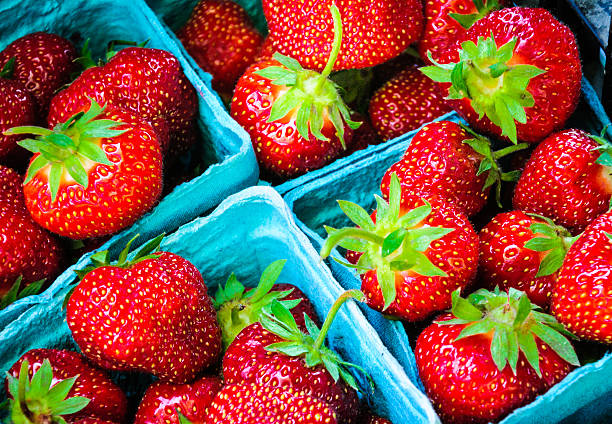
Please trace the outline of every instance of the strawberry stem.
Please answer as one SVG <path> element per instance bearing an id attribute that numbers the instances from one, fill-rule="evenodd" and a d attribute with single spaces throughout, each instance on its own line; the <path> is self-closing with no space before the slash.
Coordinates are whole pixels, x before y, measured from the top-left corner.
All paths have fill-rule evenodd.
<path id="1" fill-rule="evenodd" d="M 313 348 L 318 351 L 323 345 L 327 334 L 341 306 L 349 299 L 353 299 L 359 302 L 363 302 L 365 299 L 365 295 L 359 290 L 354 289 L 344 292 L 334 303 L 330 309 L 326 318 L 322 326 L 319 334 L 314 343 Z"/>
<path id="2" fill-rule="evenodd" d="M 364 240 L 368 241 L 381 246 L 384 242 L 384 238 L 364 229 L 358 228 L 344 228 L 336 231 L 327 238 L 320 253 L 321 258 L 324 259 L 330 255 L 333 248 L 339 244 L 343 239 L 350 238 Z"/>
<path id="3" fill-rule="evenodd" d="M 332 3 L 330 8 L 333 20 L 334 30 L 334 38 L 332 46 L 332 50 L 322 74 L 323 77 L 327 78 L 330 74 L 333 68 L 338 57 L 342 42 L 343 30 L 340 12 L 335 3 Z"/>
<path id="4" fill-rule="evenodd" d="M 3 134 L 6 135 L 31 134 L 42 136 L 47 136 L 53 134 L 53 131 L 42 127 L 34 126 L 18 126 L 20 127 L 15 127 L 5 130 Z"/>

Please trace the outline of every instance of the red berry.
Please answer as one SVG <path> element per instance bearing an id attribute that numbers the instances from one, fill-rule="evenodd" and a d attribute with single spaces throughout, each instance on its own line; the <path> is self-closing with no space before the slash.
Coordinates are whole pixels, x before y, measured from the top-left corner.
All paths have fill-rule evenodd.
<path id="1" fill-rule="evenodd" d="M 37 121 L 36 103 L 30 93 L 26 90 L 20 82 L 14 81 L 0 77 L 0 160 L 4 158 L 3 162 L 7 164 L 10 159 L 5 157 L 15 150 L 19 150 L 22 148 L 17 147 L 17 142 L 26 137 L 22 135 L 4 135 L 3 133 L 8 129 L 16 126 L 35 125 Z"/>
<path id="2" fill-rule="evenodd" d="M 42 279 L 52 280 L 61 270 L 63 252 L 57 240 L 46 231 L 33 221 L 25 205 L 22 187 L 23 178 L 11 169 L 0 165 L 0 298 L 8 291 L 18 277 L 22 275 L 22 282 L 23 286 Z"/>
<path id="3" fill-rule="evenodd" d="M 193 10 L 189 19 L 183 28 L 177 34 L 187 51 L 201 68 L 210 73 L 213 78 L 212 84 L 214 89 L 230 97 L 236 83 L 248 66 L 255 62 L 255 58 L 264 39 L 253 26 L 248 16 L 242 7 L 230 0 L 200 0 Z"/>
<path id="4" fill-rule="evenodd" d="M 212 303 L 201 275 L 195 266 L 181 257 L 167 252 L 159 252 L 131 262 L 97 268 L 87 272 L 67 303 L 67 321 L 74 339 L 87 358 L 104 368 L 116 370 L 137 370 L 151 373 L 164 381 L 175 383 L 183 383 L 191 381 L 205 368 L 215 363 L 221 351 L 220 331 Z"/>
<path id="5" fill-rule="evenodd" d="M 545 216 L 566 227 L 574 234 L 581 232 L 590 222 L 608 209 L 612 193 L 612 181 L 609 174 L 609 166 L 597 163 L 603 152 L 598 150 L 600 144 L 581 130 L 572 129 L 553 134 L 541 143 L 536 149 L 527 163 L 514 191 L 513 204 L 516 209 Z M 609 145 L 602 140 L 604 148 Z"/>
<path id="6" fill-rule="evenodd" d="M 75 352 L 65 350 L 45 349 L 34 349 L 25 353 L 11 368 L 8 373 L 18 379 L 23 360 L 28 360 L 28 370 L 30 379 L 41 367 L 45 359 L 51 363 L 52 374 L 51 387 L 56 386 L 60 381 L 76 377 L 75 383 L 67 394 L 68 399 L 79 396 L 90 400 L 85 408 L 75 413 L 62 416 L 70 422 L 87 417 L 95 417 L 95 419 L 121 422 L 126 418 L 127 410 L 127 400 L 125 395 L 118 386 L 113 383 L 104 372 L 90 365 L 83 356 Z M 31 402 L 34 406 L 41 398 L 26 395 L 27 403 Z M 43 392 L 37 392 L 37 396 L 46 395 L 47 386 Z"/>
<path id="7" fill-rule="evenodd" d="M 344 34 L 339 58 L 334 67 L 334 70 L 370 67 L 384 62 L 397 56 L 420 37 L 423 23 L 422 7 L 419 0 L 334 0 L 341 14 Z M 275 50 L 298 60 L 304 67 L 320 71 L 324 68 L 332 48 L 332 41 L 334 37 L 333 22 L 327 11 L 332 0 L 318 1 L 313 0 L 299 1 L 263 0 L 263 7 L 267 22 L 274 41 Z"/>
<path id="8" fill-rule="evenodd" d="M 38 32 L 29 34 L 14 41 L 0 52 L 0 68 L 4 67 L 10 59 L 15 58 L 15 66 L 12 78 L 22 84 L 35 98 L 38 105 L 38 110 L 42 116 L 46 115 L 50 102 L 56 91 L 71 80 L 72 75 L 78 68 L 75 61 L 77 53 L 75 48 L 71 42 L 57 35 L 43 32 Z"/>
<path id="9" fill-rule="evenodd" d="M 569 250 L 553 291 L 552 304 L 551 308 L 556 318 L 578 337 L 611 345 L 612 339 L 612 283 L 610 276 L 610 265 L 612 261 L 612 213 L 607 212 L 591 223 Z"/>
<path id="10" fill-rule="evenodd" d="M 178 411 L 193 423 L 197 422 L 204 423 L 207 416 L 206 412 L 216 395 L 224 387 L 221 379 L 217 377 L 203 377 L 190 384 L 173 384 L 156 381 L 146 391 L 139 406 L 135 419 L 134 424 L 179 424 Z"/>
<path id="11" fill-rule="evenodd" d="M 385 140 L 393 139 L 413 130 L 452 110 L 439 93 L 435 83 L 417 69 L 415 65 L 403 70 L 375 92 L 369 104 L 369 116 L 376 131 Z"/>

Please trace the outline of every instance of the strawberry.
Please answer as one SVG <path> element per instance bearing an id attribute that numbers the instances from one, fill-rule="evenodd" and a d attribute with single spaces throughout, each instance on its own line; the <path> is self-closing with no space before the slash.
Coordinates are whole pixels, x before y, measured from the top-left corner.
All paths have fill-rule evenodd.
<path id="1" fill-rule="evenodd" d="M 217 317 L 221 327 L 223 344 L 225 349 L 243 329 L 249 325 L 258 321 L 264 308 L 268 307 L 274 300 L 279 300 L 289 309 L 301 330 L 306 331 L 304 314 L 308 315 L 314 322 L 318 320 L 313 306 L 302 291 L 294 285 L 284 283 L 276 283 L 284 266 L 286 260 L 280 260 L 272 263 L 263 271 L 257 288 L 247 290 L 238 280 L 235 274 L 231 274 L 226 283 L 225 287 L 219 286 L 215 296 L 214 305 L 217 310 Z"/>
<path id="2" fill-rule="evenodd" d="M 67 88 L 56 95 L 51 102 L 48 118 L 50 128 L 65 121 L 73 115 L 87 108 L 93 98 L 97 103 L 124 109 L 140 116 L 151 123 L 159 134 L 164 152 L 175 154 L 186 150 L 195 142 L 196 136 L 197 94 L 183 73 L 178 59 L 170 53 L 162 50 L 139 47 L 128 47 L 118 52 L 104 65 L 87 69 Z M 170 136 L 168 142 L 164 136 L 167 132 Z"/>
<path id="3" fill-rule="evenodd" d="M 25 203 L 33 218 L 38 224 L 57 234 L 76 239 L 102 236 L 114 233 L 133 224 L 137 219 L 154 206 L 161 194 L 162 178 L 162 158 L 158 138 L 152 127 L 140 118 L 119 109 L 105 109 L 92 100 L 90 109 L 80 111 L 64 123 L 56 125 L 53 130 L 36 127 L 18 127 L 8 130 L 10 134 L 35 134 L 40 137 L 19 142 L 21 146 L 35 153 L 30 164 L 24 184 Z"/>
<path id="4" fill-rule="evenodd" d="M 527 163 L 514 191 L 513 204 L 516 209 L 545 216 L 566 227 L 575 235 L 580 232 L 592 221 L 607 210 L 612 196 L 612 181 L 609 174 L 612 166 L 612 146 L 601 137 L 592 137 L 580 130 L 570 129 L 551 135 L 538 146 Z"/>
<path id="5" fill-rule="evenodd" d="M 113 421 L 103 420 L 98 418 L 92 417 L 86 417 L 88 418 L 83 418 L 72 422 L 71 424 L 120 424 Z"/>
<path id="6" fill-rule="evenodd" d="M 362 424 L 394 424 L 390 422 L 392 421 L 387 420 L 387 419 L 370 414 L 369 414 L 363 419 Z"/>
<path id="7" fill-rule="evenodd" d="M 217 377 L 203 377 L 190 384 L 171 384 L 158 381 L 152 384 L 145 393 L 138 408 L 134 424 L 179 424 L 179 413 L 183 414 L 189 421 L 204 423 L 207 416 L 206 412 L 216 395 L 223 387 L 221 379 Z"/>
<path id="8" fill-rule="evenodd" d="M 307 317 L 306 321 L 307 333 L 301 332 L 289 310 L 278 301 L 274 300 L 259 322 L 247 326 L 234 340 L 227 350 L 223 359 L 223 376 L 226 384 L 254 384 L 253 389 L 258 391 L 263 386 L 269 387 L 284 386 L 313 397 L 320 401 L 334 412 L 339 424 L 356 423 L 359 412 L 359 406 L 355 380 L 348 370 L 347 366 L 354 366 L 345 362 L 334 352 L 324 346 L 324 340 L 336 314 L 344 302 L 350 298 L 362 301 L 363 293 L 353 290 L 345 293 L 333 304 L 321 330 Z M 238 399 L 237 404 L 228 407 L 243 410 L 242 400 Z"/>
<path id="9" fill-rule="evenodd" d="M 58 240 L 35 223 L 26 208 L 22 187 L 23 178 L 11 169 L 0 165 L 0 298 L 11 291 L 11 285 L 17 291 L 20 284 L 28 285 L 44 278 L 50 280 L 60 273 L 64 255 Z M 13 286 L 17 279 L 19 284 Z"/>
<path id="10" fill-rule="evenodd" d="M 354 113 L 354 120 L 362 122 L 361 123 L 360 127 L 354 130 L 352 139 L 346 150 L 340 155 L 343 157 L 348 156 L 353 153 L 360 150 L 365 149 L 371 145 L 376 145 L 381 144 L 384 140 L 381 139 L 370 122 L 369 119 L 358 114 Z"/>
<path id="11" fill-rule="evenodd" d="M 377 89 L 381 87 L 403 70 L 417 65 L 422 67 L 423 63 L 418 53 L 411 46 L 400 55 L 373 68 L 374 76 L 374 87 Z"/>
<path id="12" fill-rule="evenodd" d="M 37 122 L 37 106 L 33 97 L 24 87 L 20 82 L 8 79 L 8 75 L 11 74 L 14 61 L 10 61 L 0 73 L 0 159 L 5 163 L 13 162 L 11 157 L 6 158 L 12 151 L 19 150 L 16 142 L 24 138 L 24 136 L 14 135 L 4 135 L 3 132 L 11 127 L 29 125 L 35 125 Z"/>
<path id="13" fill-rule="evenodd" d="M 428 202 L 417 195 L 403 196 L 397 175 L 392 175 L 390 186 L 389 203 L 376 196 L 378 206 L 373 219 L 359 206 L 351 202 L 339 201 L 340 207 L 359 228 L 344 228 L 339 230 L 327 227 L 328 236 L 321 251 L 321 258 L 329 256 L 332 248 L 337 245 L 353 251 L 363 252 L 356 265 L 346 264 L 354 268 L 361 274 L 362 288 L 369 306 L 386 314 L 410 321 L 422 320 L 434 313 L 450 306 L 451 292 L 457 288 L 466 288 L 475 277 L 478 260 L 478 238 L 466 217 L 453 205 L 434 197 Z"/>
<path id="14" fill-rule="evenodd" d="M 201 275 L 195 266 L 180 256 L 167 252 L 157 252 L 162 236 L 143 246 L 131 261 L 126 261 L 131 241 L 121 253 L 116 264 L 109 266 L 108 251 L 99 252 L 91 258 L 95 265 L 80 272 L 82 279 L 67 301 L 67 321 L 75 341 L 87 358 L 103 368 L 117 370 L 137 370 L 150 373 L 169 383 L 185 383 L 194 379 L 202 369 L 214 364 L 220 353 L 221 344 L 220 333 L 212 303 Z"/>
<path id="15" fill-rule="evenodd" d="M 351 143 L 352 133 L 360 124 L 351 120 L 350 112 L 338 92 L 337 85 L 327 78 L 336 60 L 342 37 L 338 8 L 332 6 L 331 11 L 336 27 L 334 42 L 335 49 L 329 58 L 328 64 L 321 74 L 304 68 L 294 59 L 278 54 L 274 54 L 274 59 L 260 62 L 248 68 L 237 84 L 231 106 L 231 116 L 249 132 L 260 167 L 272 177 L 291 178 L 323 166 L 338 156 Z"/>
<path id="16" fill-rule="evenodd" d="M 50 102 L 56 91 L 71 80 L 73 74 L 78 68 L 76 63 L 77 53 L 75 47 L 69 40 L 54 34 L 39 32 L 35 32 L 15 40 L 0 52 L 0 68 L 5 66 L 11 59 L 15 58 L 15 69 L 12 79 L 20 82 L 35 99 L 41 116 L 46 115 Z"/>
<path id="17" fill-rule="evenodd" d="M 337 414 L 324 402 L 314 396 L 287 386 L 276 387 L 264 384 L 242 382 L 237 384 L 228 384 L 219 392 L 210 407 L 206 424 L 254 424 L 258 423 L 277 424 L 299 423 L 304 424 L 335 424 L 339 423 Z"/>
<path id="18" fill-rule="evenodd" d="M 126 418 L 127 410 L 127 400 L 125 394 L 108 377 L 103 371 L 93 367 L 78 353 L 66 350 L 44 349 L 34 349 L 25 353 L 8 371 L 7 389 L 12 399 L 11 416 L 14 423 L 32 423 L 63 422 L 62 418 L 70 422 L 87 417 L 120 422 Z"/>
<path id="19" fill-rule="evenodd" d="M 410 196 L 414 194 L 422 194 L 429 198 L 436 196 L 456 205 L 468 216 L 472 216 L 480 211 L 486 203 L 491 186 L 496 186 L 496 198 L 499 205 L 501 201 L 501 182 L 515 180 L 518 175 L 514 172 L 503 172 L 498 162 L 503 157 L 515 151 L 525 148 L 526 144 L 511 146 L 493 153 L 489 140 L 475 133 L 468 128 L 450 121 L 437 121 L 424 126 L 413 138 L 402 159 L 387 170 L 381 182 L 381 190 L 384 197 L 388 199 L 390 177 L 394 172 L 400 180 L 403 196 Z"/>
<path id="20" fill-rule="evenodd" d="M 263 42 L 263 38 L 254 27 L 244 9 L 239 5 L 230 0 L 200 0 L 195 7 L 185 25 L 177 34 L 187 51 L 201 68 L 213 76 L 212 84 L 214 89 L 229 98 L 238 79 L 251 64 L 255 62 L 255 58 Z"/>
<path id="21" fill-rule="evenodd" d="M 541 313 L 535 305 L 531 304 L 525 294 L 511 288 L 508 293 L 479 290 L 465 299 L 461 298 L 458 291 L 454 292 L 452 313 L 443 314 L 420 334 L 417 340 L 415 354 L 418 370 L 427 394 L 443 421 L 460 424 L 496 422 L 513 410 L 528 403 L 560 381 L 579 363 L 571 344 L 564 335 L 569 335 L 552 316 Z"/>
<path id="22" fill-rule="evenodd" d="M 419 71 L 416 66 L 410 66 L 400 72 L 375 92 L 369 103 L 369 117 L 378 134 L 385 140 L 393 139 L 418 128 L 422 125 L 445 113 L 450 112 L 450 108 L 439 94 L 435 83 Z"/>
<path id="23" fill-rule="evenodd" d="M 263 0 L 263 9 L 274 43 L 274 50 L 297 59 L 304 67 L 320 71 L 326 67 L 327 59 L 333 49 L 334 29 L 336 25 L 325 11 L 333 4 L 337 5 L 341 16 L 345 34 L 334 70 L 361 68 L 370 67 L 384 62 L 397 56 L 420 37 L 423 26 L 422 6 L 419 0 L 315 0 L 299 1 Z"/>
<path id="24" fill-rule="evenodd" d="M 449 50 L 436 66 L 421 68 L 426 75 L 440 83 L 444 95 L 448 94 L 449 104 L 477 130 L 497 137 L 504 136 L 512 141 L 539 142 L 553 132 L 561 128 L 577 106 L 580 94 L 582 74 L 580 60 L 575 38 L 571 31 L 544 9 L 515 7 L 492 12 L 474 23 L 461 40 L 461 49 Z"/>
<path id="25" fill-rule="evenodd" d="M 505 6 L 507 2 L 502 0 L 431 0 L 424 3 L 425 30 L 421 39 L 418 44 L 419 53 L 424 60 L 428 61 L 428 54 L 431 54 L 434 61 L 440 61 L 450 51 L 456 48 L 457 42 L 463 40 L 468 29 L 477 21 L 493 11 Z"/>
<path id="26" fill-rule="evenodd" d="M 480 243 L 480 277 L 486 288 L 491 289 L 498 287 L 504 291 L 512 287 L 526 293 L 531 302 L 543 308 L 548 309 L 551 294 L 558 277 L 558 273 L 568 249 L 575 240 L 565 228 L 556 225 L 550 219 L 517 211 L 512 211 L 499 214 L 481 230 L 479 235 Z"/>
<path id="27" fill-rule="evenodd" d="M 609 313 L 612 309 L 612 285 L 609 274 L 612 257 L 612 212 L 607 212 L 591 223 L 569 250 L 559 274 L 558 281 L 553 290 L 551 309 L 557 319 L 580 338 L 604 343 L 612 345 L 612 317 Z"/>

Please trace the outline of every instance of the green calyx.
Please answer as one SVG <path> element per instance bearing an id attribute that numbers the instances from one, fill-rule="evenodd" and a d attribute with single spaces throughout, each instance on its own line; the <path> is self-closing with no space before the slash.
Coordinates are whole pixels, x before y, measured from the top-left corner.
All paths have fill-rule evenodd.
<path id="1" fill-rule="evenodd" d="M 428 55 L 434 66 L 419 68 L 423 73 L 436 82 L 445 83 L 451 83 L 447 99 L 470 99 L 472 108 L 479 115 L 479 119 L 486 115 L 489 120 L 502 129 L 502 134 L 508 137 L 513 143 L 517 143 L 516 121 L 525 125 L 527 118 L 525 109 L 534 106 L 535 101 L 531 93 L 526 89 L 531 79 L 546 72 L 532 65 L 521 64 L 515 65 L 510 63 L 518 40 L 515 38 L 498 48 L 493 36 L 489 38 L 479 37 L 477 45 L 470 41 L 462 42 L 459 54 L 460 59 L 458 63 L 443 64 L 437 63 L 432 57 Z"/>
<path id="2" fill-rule="evenodd" d="M 492 186 L 495 186 L 496 192 L 496 201 L 498 206 L 502 209 L 501 198 L 501 186 L 502 181 L 517 181 L 520 175 L 520 171 L 503 172 L 499 164 L 499 159 L 510 154 L 524 149 L 530 146 L 526 143 L 521 143 L 507 147 L 498 151 L 493 152 L 491 146 L 491 141 L 487 138 L 475 132 L 465 125 L 460 124 L 465 131 L 474 136 L 474 138 L 462 141 L 483 157 L 479 166 L 477 173 L 478 176 L 486 173 L 487 177 L 483 186 L 483 191 Z"/>
<path id="3" fill-rule="evenodd" d="M 528 214 L 528 215 L 545 222 L 538 222 L 531 224 L 530 230 L 534 233 L 535 237 L 525 243 L 524 247 L 537 252 L 548 252 L 542 259 L 536 277 L 552 275 L 561 268 L 567 252 L 573 243 L 577 240 L 579 236 L 572 237 L 568 230 L 561 226 L 557 225 L 549 218 L 535 214 Z"/>
<path id="4" fill-rule="evenodd" d="M 345 123 L 352 129 L 357 129 L 362 123 L 350 120 L 350 112 L 340 94 L 340 87 L 328 78 L 337 59 L 342 40 L 342 29 L 340 12 L 334 3 L 330 8 L 334 23 L 334 38 L 331 55 L 322 73 L 304 69 L 297 60 L 275 52 L 274 57 L 282 66 L 272 66 L 256 72 L 259 76 L 272 80 L 272 84 L 286 87 L 289 89 L 277 99 L 272 106 L 268 122 L 275 122 L 285 117 L 291 112 L 297 109 L 295 118 L 297 131 L 304 139 L 309 140 L 310 133 L 317 139 L 323 141 L 330 141 L 327 137 L 322 134 L 325 116 L 332 122 L 342 146 L 346 149 L 344 137 L 345 133 L 344 127 Z"/>
<path id="5" fill-rule="evenodd" d="M 511 288 L 507 293 L 501 292 L 498 288 L 493 292 L 483 289 L 478 290 L 465 298 L 461 298 L 459 288 L 452 293 L 452 313 L 456 318 L 449 320 L 435 322 L 439 325 L 466 325 L 459 335 L 456 340 L 479 334 L 491 334 L 491 355 L 494 362 L 501 372 L 508 363 L 515 375 L 520 351 L 523 353 L 528 362 L 540 377 L 539 354 L 535 337 L 537 337 L 551 348 L 563 359 L 573 365 L 580 365 L 575 351 L 567 337 L 575 337 L 558 322 L 554 316 L 543 313 L 539 307 L 531 303 L 524 292 Z"/>
<path id="6" fill-rule="evenodd" d="M 17 424 L 36 424 L 59 423 L 66 424 L 66 420 L 62 416 L 75 413 L 83 409 L 89 404 L 90 400 L 79 396 L 67 398 L 69 393 L 78 377 L 78 375 L 61 381 L 51 387 L 53 379 L 53 372 L 49 360 L 45 359 L 40 367 L 29 380 L 29 364 L 27 360 L 22 361 L 18 379 L 7 373 L 9 394 L 14 398 L 10 402 L 10 422 Z"/>
<path id="7" fill-rule="evenodd" d="M 66 174 L 81 186 L 87 188 L 89 182 L 87 168 L 91 167 L 90 162 L 113 166 L 100 146 L 99 139 L 104 138 L 112 138 L 123 134 L 128 130 L 118 130 L 112 129 L 123 123 L 105 119 L 96 119 L 105 109 L 91 99 L 91 106 L 87 112 L 79 112 L 64 123 L 59 124 L 52 130 L 40 127 L 31 126 L 15 127 L 5 131 L 4 135 L 25 134 L 33 134 L 39 136 L 35 138 L 27 138 L 17 143 L 22 147 L 39 155 L 30 163 L 24 183 L 28 183 L 38 172 L 44 168 L 49 167 L 49 174 L 48 178 L 52 201 L 55 201 L 62 179 L 66 178 Z"/>
<path id="8" fill-rule="evenodd" d="M 367 212 L 358 205 L 347 201 L 338 201 L 341 209 L 358 228 L 351 227 L 340 229 L 326 227 L 328 236 L 320 252 L 321 258 L 327 258 L 334 247 L 338 245 L 346 249 L 363 253 L 356 265 L 341 263 L 348 267 L 355 268 L 360 274 L 375 269 L 385 303 L 384 311 L 392 304 L 396 297 L 395 274 L 399 271 L 410 271 L 423 276 L 447 276 L 447 274 L 431 262 L 425 254 L 432 242 L 445 236 L 455 229 L 429 226 L 423 223 L 433 210 L 426 200 L 424 205 L 402 214 L 401 209 L 401 186 L 397 176 L 394 172 L 391 177 L 388 204 L 383 198 L 374 195 L 377 203 L 376 222 L 375 224 Z"/>
<path id="9" fill-rule="evenodd" d="M 272 291 L 273 286 L 277 281 L 287 260 L 278 260 L 269 265 L 262 273 L 258 286 L 247 291 L 245 287 L 232 272 L 224 287 L 220 285 L 215 295 L 214 304 L 222 332 L 222 339 L 225 350 L 229 345 L 242 330 L 249 325 L 260 320 L 263 309 L 276 300 L 289 310 L 300 304 L 300 299 L 290 300 L 281 300 L 291 294 L 292 290 Z"/>
<path id="10" fill-rule="evenodd" d="M 264 308 L 260 322 L 263 328 L 284 339 L 284 341 L 267 346 L 266 350 L 280 353 L 290 356 L 303 356 L 306 365 L 311 368 L 322 364 L 336 381 L 341 378 L 354 389 L 359 390 L 356 380 L 350 372 L 348 368 L 354 368 L 360 371 L 369 378 L 363 369 L 356 365 L 343 361 L 339 355 L 324 345 L 325 338 L 341 306 L 350 298 L 360 302 L 365 301 L 365 296 L 360 290 L 349 290 L 341 295 L 332 306 L 321 329 L 305 314 L 305 322 L 307 329 L 307 333 L 302 333 L 289 310 L 280 302 L 275 300 L 268 306 Z"/>
<path id="11" fill-rule="evenodd" d="M 606 167 L 612 169 L 612 143 L 606 138 L 606 134 L 608 130 L 608 125 L 606 125 L 599 136 L 593 135 L 588 136 L 599 144 L 598 149 L 601 153 L 599 157 L 596 161 L 596 163 Z"/>
<path id="12" fill-rule="evenodd" d="M 139 43 L 133 41 L 121 40 L 111 40 L 107 45 L 106 51 L 103 58 L 100 58 L 97 63 L 93 58 L 93 55 L 89 46 L 90 39 L 86 39 L 80 53 L 82 55 L 74 60 L 76 63 L 80 64 L 83 70 L 104 65 L 110 61 L 110 59 L 116 55 L 120 49 L 116 46 L 125 46 L 144 47 L 148 44 L 149 40 Z"/>
<path id="13" fill-rule="evenodd" d="M 6 294 L 0 298 L 0 310 L 4 309 L 9 305 L 20 299 L 24 298 L 28 296 L 38 294 L 40 291 L 46 279 L 42 279 L 31 283 L 24 288 L 20 291 L 22 280 L 22 276 L 19 276 Z"/>
<path id="14" fill-rule="evenodd" d="M 499 4 L 498 0 L 485 0 L 485 4 L 482 0 L 472 0 L 475 7 L 476 7 L 477 11 L 476 13 L 468 14 L 450 13 L 449 16 L 458 22 L 461 26 L 467 30 L 472 26 L 475 22 L 484 17 L 493 11 L 501 9 L 501 5 Z"/>
<path id="15" fill-rule="evenodd" d="M 16 57 L 11 57 L 0 71 L 0 78 L 3 78 L 10 79 L 13 77 L 15 66 L 16 61 Z"/>

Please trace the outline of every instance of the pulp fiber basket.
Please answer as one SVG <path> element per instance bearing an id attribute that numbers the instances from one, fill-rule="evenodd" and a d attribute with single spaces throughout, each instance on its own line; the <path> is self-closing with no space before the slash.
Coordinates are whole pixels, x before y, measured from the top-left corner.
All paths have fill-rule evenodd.
<path id="1" fill-rule="evenodd" d="M 263 269 L 273 261 L 288 259 L 279 281 L 296 284 L 311 300 L 319 317 L 323 319 L 333 303 L 343 291 L 305 236 L 294 223 L 292 214 L 278 193 L 267 187 L 254 187 L 228 198 L 209 216 L 197 219 L 181 227 L 162 242 L 162 250 L 174 252 L 195 264 L 202 274 L 211 294 L 215 292 L 218 284 L 223 283 L 231 273 L 235 272 L 239 280 L 249 286 L 256 285 Z M 378 335 L 353 302 L 349 300 L 341 309 L 331 328 L 328 339 L 329 346 L 341 354 L 343 358 L 364 368 L 374 381 L 374 392 L 367 396 L 377 413 L 388 417 L 395 423 L 436 423 L 437 419 L 429 401 L 405 374 L 402 367 L 384 346 Z M 63 293 L 58 293 L 32 308 L 0 332 L 0 370 L 2 374 L 26 351 L 33 348 L 73 348 L 74 344 L 62 309 Z M 142 386 L 144 377 L 139 377 L 128 382 L 128 392 L 139 391 L 134 386 Z M 75 281 L 74 269 L 68 269 L 59 279 L 70 284 Z M 80 265 L 87 264 L 90 252 L 80 261 Z"/>
<path id="2" fill-rule="evenodd" d="M 105 0 L 66 0 L 60 1 L 8 0 L 0 3 L 0 50 L 16 39 L 31 32 L 44 31 L 56 33 L 77 42 L 77 48 L 81 47 L 83 40 L 90 39 L 90 45 L 95 57 L 101 56 L 109 42 L 113 40 L 149 41 L 147 46 L 166 50 L 174 54 L 179 60 L 187 77 L 196 90 L 199 98 L 199 115 L 198 122 L 201 136 L 196 150 L 200 150 L 203 161 L 211 164 L 201 175 L 177 187 L 162 199 L 156 207 L 129 228 L 113 237 L 104 248 L 111 250 L 122 245 L 136 234 L 142 234 L 140 240 L 145 240 L 163 232 L 169 232 L 218 205 L 227 196 L 257 182 L 258 168 L 248 135 L 227 113 L 216 95 L 191 66 L 182 47 L 169 37 L 156 16 L 142 0 L 121 1 Z M 31 296 L 17 302 L 0 312 L 0 329 L 30 306 L 40 301 L 40 296 Z"/>
<path id="3" fill-rule="evenodd" d="M 373 210 L 375 206 L 373 194 L 380 193 L 380 182 L 387 169 L 400 159 L 417 130 L 406 134 L 390 143 L 374 146 L 347 158 L 339 160 L 328 167 L 329 171 L 314 171 L 307 182 L 284 195 L 286 202 L 296 215 L 298 224 L 308 236 L 315 248 L 320 249 L 326 234 L 323 226 L 328 225 L 337 228 L 351 224 L 338 206 L 336 199 L 353 201 L 368 210 Z M 604 423 L 612 419 L 612 355 L 608 353 L 598 362 L 581 367 L 570 374 L 566 379 L 529 405 L 519 409 L 505 419 L 502 423 L 571 423 L 583 421 Z M 377 330 L 387 347 L 404 367 L 408 376 L 422 389 L 409 339 L 401 323 L 387 320 L 379 313 L 363 306 L 364 313 Z M 588 82 L 583 78 L 583 93 L 580 105 L 566 126 L 577 127 L 598 135 L 602 128 L 610 123 L 594 91 Z M 357 274 L 332 260 L 328 260 L 329 265 L 336 279 L 345 288 L 359 288 L 361 283 Z M 443 119 L 462 122 L 458 115 L 454 112 L 437 119 Z M 332 256 L 338 259 L 343 258 L 335 248 Z"/>

